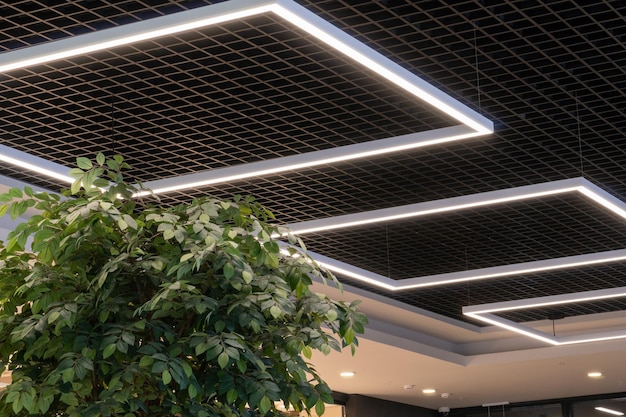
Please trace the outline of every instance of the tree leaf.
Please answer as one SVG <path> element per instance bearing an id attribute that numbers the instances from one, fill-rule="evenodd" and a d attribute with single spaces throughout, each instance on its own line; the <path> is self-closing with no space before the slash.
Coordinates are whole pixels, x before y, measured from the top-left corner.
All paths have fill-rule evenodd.
<path id="1" fill-rule="evenodd" d="M 77 165 L 80 169 L 85 170 L 89 170 L 93 168 L 92 162 L 89 158 L 81 157 L 77 157 L 76 160 Z"/>
<path id="2" fill-rule="evenodd" d="M 162 373 L 162 382 L 167 385 L 168 384 L 171 382 L 172 378 L 172 376 L 169 370 L 168 369 L 164 369 Z"/>
<path id="3" fill-rule="evenodd" d="M 261 415 L 263 415 L 267 414 L 270 409 L 272 405 L 271 401 L 270 400 L 267 396 L 263 396 L 263 397 L 259 403 L 259 411 Z"/>
<path id="4" fill-rule="evenodd" d="M 197 397 L 198 393 L 197 389 L 194 384 L 190 384 L 187 389 L 188 389 L 189 397 L 191 399 L 193 399 Z"/>
<path id="5" fill-rule="evenodd" d="M 71 184 L 70 190 L 72 195 L 73 195 L 77 194 L 80 190 L 82 186 L 82 176 L 78 178 Z"/>
<path id="6" fill-rule="evenodd" d="M 232 388 L 234 389 L 230 389 L 227 393 L 227 402 L 230 404 L 232 404 L 237 400 L 238 396 L 236 389 Z"/>
<path id="7" fill-rule="evenodd" d="M 229 263 L 226 263 L 223 268 L 224 276 L 227 279 L 231 279 L 234 275 L 234 270 L 235 272 L 233 265 Z"/>
<path id="8" fill-rule="evenodd" d="M 271 313 L 272 317 L 277 318 L 281 316 L 282 312 L 280 308 L 278 306 L 274 305 L 270 307 L 270 315 Z"/>
<path id="9" fill-rule="evenodd" d="M 120 168 L 120 166 L 118 162 L 113 159 L 107 159 L 106 162 L 107 167 L 114 171 L 118 171 Z"/>
<path id="10" fill-rule="evenodd" d="M 187 253 L 183 255 L 182 255 L 179 262 L 183 263 L 192 258 L 193 258 L 195 254 L 191 253 Z"/>
<path id="11" fill-rule="evenodd" d="M 163 238 L 166 240 L 168 240 L 175 236 L 174 235 L 174 230 L 170 229 L 166 229 L 168 230 L 163 231 Z"/>
<path id="12" fill-rule="evenodd" d="M 346 329 L 343 335 L 343 337 L 347 345 L 349 345 L 353 343 L 355 336 L 354 329 L 353 331 L 352 327 L 350 327 Z"/>
<path id="13" fill-rule="evenodd" d="M 128 228 L 128 224 L 121 218 L 120 217 L 117 221 L 118 226 L 122 231 L 127 229 Z"/>
<path id="14" fill-rule="evenodd" d="M 23 197 L 23 193 L 22 190 L 16 187 L 11 187 L 13 188 L 10 188 L 8 193 L 11 197 L 16 198 L 21 198 Z"/>
<path id="15" fill-rule="evenodd" d="M 112 355 L 116 350 L 116 344 L 111 344 L 107 346 L 106 346 L 103 351 L 103 358 L 106 359 Z"/>
<path id="16" fill-rule="evenodd" d="M 185 239 L 185 231 L 181 228 L 177 228 L 174 233 L 174 236 L 177 241 L 177 242 L 182 243 Z"/>
<path id="17" fill-rule="evenodd" d="M 121 339 L 127 344 L 130 345 L 134 345 L 135 341 L 135 335 L 131 332 L 127 331 L 123 331 L 121 335 Z"/>
<path id="18" fill-rule="evenodd" d="M 223 352 L 219 354 L 217 359 L 219 366 L 223 369 L 228 365 L 229 359 L 230 359 L 228 354 L 225 352 Z"/>
<path id="19" fill-rule="evenodd" d="M 139 367 L 142 368 L 149 368 L 153 365 L 154 361 L 154 359 L 150 356 L 144 355 L 146 356 L 142 356 L 139 362 Z"/>
<path id="20" fill-rule="evenodd" d="M 75 179 L 81 178 L 84 175 L 85 171 L 79 168 L 72 168 L 68 173 L 69 176 Z"/>
<path id="21" fill-rule="evenodd" d="M 318 400 L 320 401 L 317 401 L 315 407 L 315 411 L 318 416 L 322 416 L 324 414 L 325 410 L 325 404 L 322 400 Z"/>
<path id="22" fill-rule="evenodd" d="M 127 225 L 129 227 L 134 230 L 136 230 L 138 229 L 138 225 L 134 218 L 131 216 L 127 214 L 123 214 L 122 216 L 124 221 Z"/>

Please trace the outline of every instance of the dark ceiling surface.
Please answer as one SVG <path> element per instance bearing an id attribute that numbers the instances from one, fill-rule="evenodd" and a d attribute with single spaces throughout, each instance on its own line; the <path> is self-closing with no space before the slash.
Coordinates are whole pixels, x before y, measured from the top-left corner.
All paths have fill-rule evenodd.
<path id="1" fill-rule="evenodd" d="M 235 194 L 253 195 L 273 211 L 280 223 L 291 223 L 582 176 L 622 200 L 626 200 L 626 3 L 622 1 L 361 1 L 299 0 L 300 4 L 494 122 L 496 132 L 487 136 L 369 158 L 166 194 L 161 200 L 168 205 L 201 195 L 229 197 Z M 369 141 L 454 125 L 452 120 L 334 52 L 294 26 L 269 14 L 0 74 L 0 143 L 72 167 L 76 156 L 92 156 L 99 152 L 122 154 L 132 165 L 131 178 L 146 181 Z M 305 235 L 308 249 L 394 279 L 407 278 L 625 248 L 626 221 L 579 196 L 563 195 Z M 208 1 L 15 0 L 0 3 L 0 53 L 212 4 Z M 437 313 L 462 320 L 461 306 L 624 286 L 626 263 L 613 263 L 391 293 L 341 276 L 346 283 Z M 518 321 L 541 320 L 556 314 L 570 316 L 626 309 L 623 299 L 509 313 L 505 317 Z M 0 174 L 56 190 L 63 185 L 10 165 L 0 165 Z"/>

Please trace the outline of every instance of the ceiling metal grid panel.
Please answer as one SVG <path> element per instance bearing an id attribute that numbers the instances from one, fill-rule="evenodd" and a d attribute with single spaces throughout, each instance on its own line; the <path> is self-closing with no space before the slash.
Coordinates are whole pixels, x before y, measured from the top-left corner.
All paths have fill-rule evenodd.
<path id="1" fill-rule="evenodd" d="M 480 324 L 463 316 L 461 309 L 465 306 L 530 298 L 586 291 L 593 289 L 605 289 L 623 286 L 626 279 L 626 262 L 595 266 L 505 277 L 490 280 L 474 281 L 448 285 L 422 288 L 417 291 L 389 291 L 376 287 L 369 286 L 348 277 L 340 277 L 342 282 L 404 303 L 422 308 L 438 314 L 460 320 L 469 321 L 474 324 Z M 552 315 L 557 313 L 570 317 L 586 314 L 612 312 L 626 309 L 626 299 L 615 299 L 599 302 L 561 305 L 550 308 L 527 309 L 497 313 L 501 317 L 518 322 L 546 320 Z"/>
<path id="2" fill-rule="evenodd" d="M 0 118 L 6 126 L 4 135 L 6 144 L 65 165 L 73 164 L 69 147 L 80 148 L 82 154 L 94 155 L 98 152 L 119 152 L 135 163 L 132 175 L 143 181 L 285 156 L 447 126 L 451 124 L 413 98 L 351 61 L 325 51 L 302 33 L 269 16 L 259 16 L 224 26 L 124 47 L 17 71 L 0 76 L 4 93 Z"/>
<path id="3" fill-rule="evenodd" d="M 576 194 L 552 196 L 521 202 L 508 203 L 416 217 L 384 223 L 377 223 L 302 235 L 308 248 L 315 252 L 396 280 L 468 270 L 614 250 L 623 249 L 626 238 L 626 220 L 603 209 L 582 196 Z"/>
<path id="4" fill-rule="evenodd" d="M 626 5 L 617 1 L 596 2 L 402 1 L 302 0 L 298 2 L 495 122 L 496 133 L 487 137 L 334 165 L 162 195 L 162 204 L 172 204 L 202 195 L 252 194 L 274 211 L 282 224 L 582 176 L 622 199 L 626 198 Z M 326 52 L 306 36 L 268 15 L 239 22 L 0 75 L 3 92 L 0 99 L 0 142 L 69 166 L 75 156 L 90 156 L 100 151 L 122 153 L 134 167 L 130 178 L 147 180 L 375 139 L 452 124 L 442 116 L 414 102 L 337 55 Z M 623 222 L 576 197 L 560 198 L 480 210 L 383 226 L 304 236 L 310 248 L 395 278 L 407 276 L 624 247 Z M 1 6 L 0 52 L 216 3 L 208 1 L 17 0 Z M 366 288 L 416 306 L 463 320 L 460 306 L 625 285 L 622 263 L 393 293 Z M 62 184 L 2 165 L 0 174 L 54 189 Z M 583 306 L 567 306 L 567 316 L 623 309 L 620 300 Z M 544 319 L 549 311 L 522 311 L 509 314 L 517 321 Z"/>

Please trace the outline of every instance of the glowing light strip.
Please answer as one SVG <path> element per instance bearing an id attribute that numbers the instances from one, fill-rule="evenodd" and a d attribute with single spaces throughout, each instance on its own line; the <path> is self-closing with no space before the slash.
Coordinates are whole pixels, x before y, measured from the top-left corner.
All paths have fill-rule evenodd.
<path id="1" fill-rule="evenodd" d="M 467 128 L 454 127 L 447 136 L 441 136 L 442 129 L 432 130 L 432 137 L 427 137 L 428 132 L 421 132 L 419 139 L 412 142 L 403 140 L 410 135 L 402 136 L 388 142 L 376 141 L 376 148 L 369 146 L 328 150 L 337 153 L 326 155 L 312 153 L 301 160 L 279 159 L 263 164 L 245 164 L 218 172 L 210 171 L 179 177 L 173 180 L 154 181 L 144 184 L 156 193 L 162 193 L 282 172 L 352 159 L 361 158 L 473 137 L 493 132 L 493 123 L 478 113 L 464 105 L 382 55 L 291 0 L 232 0 L 187 11 L 138 22 L 5 53 L 1 55 L 4 63 L 0 68 L 0 73 L 25 67 L 182 32 L 251 16 L 262 13 L 272 12 L 316 37 L 320 40 L 431 105 L 463 123 Z M 30 169 L 34 167 L 13 160 L 5 160 L 10 163 Z M 60 179 L 45 171 L 39 172 Z"/>
<path id="2" fill-rule="evenodd" d="M 273 11 L 287 21 L 306 31 L 317 38 L 395 84 L 478 132 L 484 134 L 493 133 L 493 123 L 481 115 L 469 109 L 434 87 L 360 42 L 303 7 L 290 0 L 277 0 Z"/>
<path id="3" fill-rule="evenodd" d="M 0 161 L 22 168 L 36 173 L 42 175 L 62 181 L 62 182 L 71 184 L 75 179 L 66 174 L 70 169 L 61 165 L 30 154 L 4 145 L 0 145 Z"/>
<path id="4" fill-rule="evenodd" d="M 394 280 L 382 276 L 362 269 L 346 263 L 307 250 L 306 253 L 309 257 L 319 265 L 333 272 L 358 279 L 365 282 L 385 288 L 392 291 L 394 288 L 393 284 Z M 292 255 L 287 248 L 291 246 L 282 241 L 278 242 L 281 247 L 280 251 L 284 256 L 299 257 L 299 251 Z M 370 274 L 369 278 L 364 274 Z"/>
<path id="5" fill-rule="evenodd" d="M 471 208 L 530 199 L 571 192 L 578 192 L 623 218 L 626 219 L 626 204 L 582 177 L 574 178 L 482 193 L 395 207 L 302 222 L 289 224 L 286 226 L 295 234 L 301 235 L 303 234 L 389 221 Z"/>
<path id="6" fill-rule="evenodd" d="M 616 198 L 588 181 L 584 181 L 587 182 L 578 188 L 577 191 L 618 215 L 625 219 L 626 219 L 626 208 L 624 202 Z"/>
<path id="7" fill-rule="evenodd" d="M 465 271 L 420 277 L 405 279 L 397 286 L 398 290 L 414 289 L 423 287 L 479 280 L 496 278 L 540 272 L 614 262 L 626 260 L 626 249 L 613 251 L 601 252 L 567 257 L 555 258 L 538 261 L 505 265 L 494 267 Z"/>
<path id="8" fill-rule="evenodd" d="M 595 410 L 618 416 L 623 416 L 624 414 L 623 412 L 611 409 L 604 407 L 594 407 Z"/>
<path id="9" fill-rule="evenodd" d="M 482 206 L 516 201 L 569 192 L 577 192 L 626 219 L 626 204 L 583 178 L 575 178 L 459 197 L 379 210 L 286 225 L 295 234 L 300 234 L 386 221 Z M 626 249 L 594 253 L 485 268 L 396 280 L 326 257 L 320 261 L 329 269 L 336 273 L 345 275 L 363 282 L 393 291 L 397 291 L 477 280 L 488 279 L 597 264 L 622 261 L 626 260 Z M 312 254 L 314 259 L 322 255 Z"/>
<path id="10" fill-rule="evenodd" d="M 555 336 L 529 327 L 495 315 L 492 313 L 541 307 L 585 302 L 615 298 L 626 297 L 626 287 L 615 288 L 549 296 L 469 306 L 462 307 L 463 314 L 478 320 L 554 345 L 565 345 L 626 338 L 626 329 L 615 331 L 597 332 L 571 336 Z"/>
<path id="11" fill-rule="evenodd" d="M 254 2 L 243 0 L 232 0 L 226 2 L 173 14 L 90 33 L 18 50 L 2 54 L 4 64 L 0 66 L 0 73 L 35 65 L 89 53 L 146 40 L 200 28 L 271 11 L 274 2 L 259 0 Z"/>
<path id="12" fill-rule="evenodd" d="M 406 90 L 478 132 L 485 134 L 493 132 L 493 123 L 483 116 L 457 101 L 352 37 L 291 0 L 233 0 L 160 17 L 31 47 L 3 54 L 7 59 L 4 65 L 0 65 L 0 73 L 16 69 L 151 39 L 209 26 L 268 12 L 273 12 L 287 21 L 306 31 L 333 48 Z"/>
<path id="13" fill-rule="evenodd" d="M 336 274 L 340 274 L 345 276 L 354 278 L 362 282 L 368 283 L 385 289 L 393 291 L 397 290 L 394 280 L 388 278 L 362 269 L 313 252 L 307 250 L 307 254 L 312 258 L 320 265 Z"/>
<path id="14" fill-rule="evenodd" d="M 532 298 L 527 299 L 477 305 L 469 307 L 464 307 L 464 312 L 475 314 L 480 314 L 535 308 L 550 306 L 601 300 L 613 298 L 626 297 L 626 287 L 615 288 L 557 295 Z"/>
<path id="15" fill-rule="evenodd" d="M 303 234 L 389 221 L 471 208 L 542 197 L 551 195 L 571 192 L 585 186 L 585 180 L 580 178 L 562 180 L 475 194 L 389 208 L 302 222 L 287 225 L 293 234 Z"/>
<path id="16" fill-rule="evenodd" d="M 478 280 L 488 279 L 546 271 L 622 261 L 626 261 L 626 249 L 595 253 L 514 264 L 503 265 L 494 267 L 432 275 L 396 280 L 350 265 L 350 269 L 345 268 L 347 264 L 327 257 L 321 261 L 326 267 L 334 272 L 342 274 L 348 269 L 346 275 L 363 282 L 394 291 L 398 291 Z M 310 256 L 317 260 L 319 255 L 309 251 Z"/>
<path id="17" fill-rule="evenodd" d="M 184 189 L 195 188 L 227 182 L 307 168 L 339 162 L 438 144 L 477 136 L 481 134 L 470 130 L 464 126 L 453 126 L 424 132 L 420 132 L 389 138 L 289 156 L 222 168 L 158 180 L 145 182 L 143 185 L 155 194 L 161 194 Z M 148 193 L 141 193 L 136 196 L 146 195 Z"/>

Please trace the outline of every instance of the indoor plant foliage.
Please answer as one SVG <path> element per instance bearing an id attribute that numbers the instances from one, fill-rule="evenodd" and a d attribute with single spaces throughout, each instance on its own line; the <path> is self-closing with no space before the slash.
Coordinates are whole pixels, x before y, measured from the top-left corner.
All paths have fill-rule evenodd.
<path id="1" fill-rule="evenodd" d="M 284 245 L 273 237 L 286 232 L 271 224 L 272 214 L 250 198 L 226 201 L 204 198 L 167 208 L 146 204 L 132 196 L 139 190 L 124 182 L 121 171 L 128 166 L 119 155 L 109 160 L 99 153 L 95 161 L 78 157 L 78 166 L 69 173 L 77 180 L 64 196 L 14 189 L 0 196 L 0 212 L 17 217 L 31 207 L 40 211 L 11 232 L 0 253 L 0 367 L 12 370 L 12 384 L 0 392 L 0 415 L 97 416 L 230 416 L 277 413 L 275 400 L 297 409 L 323 411 L 325 402 L 332 401 L 329 388 L 307 361 L 314 349 L 326 353 L 343 345 L 354 349 L 366 320 L 353 303 L 346 304 L 309 291 L 312 278 L 330 276 L 307 257 L 301 241 L 293 236 Z M 27 238 L 32 237 L 32 250 L 27 250 Z"/>

